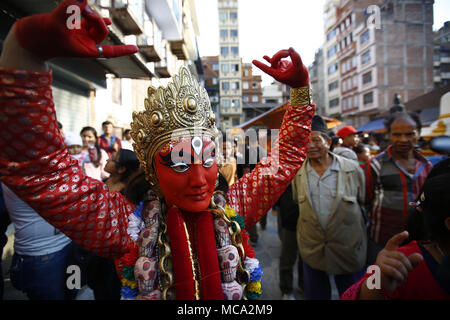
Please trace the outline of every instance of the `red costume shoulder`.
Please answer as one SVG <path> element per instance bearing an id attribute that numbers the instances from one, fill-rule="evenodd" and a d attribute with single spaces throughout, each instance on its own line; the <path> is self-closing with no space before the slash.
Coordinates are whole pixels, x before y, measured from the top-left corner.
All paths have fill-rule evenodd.
<path id="1" fill-rule="evenodd" d="M 133 211 L 134 205 L 129 202 L 118 192 L 110 193 L 104 183 L 84 175 L 77 161 L 72 159 L 67 150 L 57 125 L 51 89 L 52 74 L 0 69 L 0 121 L 2 128 L 0 136 L 0 166 L 1 180 L 45 219 L 80 245 L 96 254 L 106 257 L 119 257 L 127 250 L 130 239 L 127 233 L 128 217 Z"/>

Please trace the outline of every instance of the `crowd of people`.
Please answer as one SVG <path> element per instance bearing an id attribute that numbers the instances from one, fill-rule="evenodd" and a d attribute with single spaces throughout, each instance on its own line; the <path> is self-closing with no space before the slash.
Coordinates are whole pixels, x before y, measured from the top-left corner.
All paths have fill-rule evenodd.
<path id="1" fill-rule="evenodd" d="M 353 126 L 344 126 L 333 135 L 312 102 L 308 71 L 295 49 L 281 50 L 271 57 L 263 57 L 270 65 L 255 60 L 253 65 L 291 88 L 289 101 L 278 136 L 269 151 L 249 141 L 239 154 L 232 144 L 223 143 L 224 157 L 218 154 L 216 148 L 218 133 L 206 92 L 187 68 L 182 68 L 167 88 L 149 88 L 145 110 L 134 114 L 130 128 L 121 139 L 114 135 L 113 124 L 107 120 L 102 124 L 103 134 L 99 136 L 93 127 L 84 127 L 79 134 L 66 131 L 56 119 L 51 91 L 52 74 L 46 61 L 55 57 L 96 57 L 111 58 L 136 53 L 136 46 L 110 46 L 101 44 L 108 34 L 109 21 L 90 10 L 85 1 L 64 0 L 54 12 L 22 18 L 17 21 L 4 42 L 0 63 L 0 167 L 2 195 L 1 225 L 3 229 L 11 221 L 15 227 L 14 255 L 10 271 L 12 284 L 32 299 L 75 299 L 77 291 L 66 286 L 67 266 L 73 264 L 82 268 L 82 284 L 90 287 L 97 300 L 150 300 L 169 299 L 192 300 L 223 300 L 258 299 L 261 295 L 262 268 L 250 244 L 258 244 L 257 224 L 273 209 L 277 212 L 282 250 L 279 262 L 281 299 L 293 299 L 293 267 L 297 260 L 299 285 L 306 300 L 330 300 L 334 286 L 342 299 L 450 299 L 450 268 L 449 157 L 434 166 L 417 149 L 421 128 L 420 118 L 414 113 L 401 110 L 391 113 L 385 123 L 388 146 L 383 148 L 375 143 L 371 135 L 363 136 Z M 77 5 L 84 18 L 82 28 L 71 30 L 64 28 L 68 5 Z M 380 268 L 379 281 L 372 282 L 372 265 Z"/>

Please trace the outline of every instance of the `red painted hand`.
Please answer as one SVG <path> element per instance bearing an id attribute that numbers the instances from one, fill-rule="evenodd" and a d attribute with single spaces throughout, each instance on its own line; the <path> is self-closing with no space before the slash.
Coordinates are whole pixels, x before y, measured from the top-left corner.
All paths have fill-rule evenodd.
<path id="1" fill-rule="evenodd" d="M 309 74 L 298 53 L 292 48 L 287 49 L 289 50 L 280 50 L 271 58 L 267 56 L 262 57 L 271 64 L 269 66 L 257 60 L 253 60 L 254 65 L 280 82 L 288 85 L 292 88 L 297 88 L 309 85 Z M 282 58 L 286 58 L 290 56 L 292 61 L 286 60 L 281 60 Z"/>
<path id="2" fill-rule="evenodd" d="M 107 25 L 111 24 L 110 19 L 101 17 L 87 5 L 87 0 L 64 0 L 52 13 L 47 13 L 29 16 L 21 19 L 16 22 L 14 31 L 20 45 L 40 59 L 47 60 L 57 57 L 103 57 L 107 58 L 118 57 L 135 53 L 139 50 L 135 45 L 121 45 L 113 46 L 100 44 L 107 36 L 109 32 Z M 77 27 L 70 26 L 71 21 L 78 11 L 79 12 L 81 21 Z"/>

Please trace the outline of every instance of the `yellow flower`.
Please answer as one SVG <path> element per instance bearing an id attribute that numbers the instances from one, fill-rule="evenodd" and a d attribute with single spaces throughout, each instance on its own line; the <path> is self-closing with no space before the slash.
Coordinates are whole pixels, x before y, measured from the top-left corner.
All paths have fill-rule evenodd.
<path id="1" fill-rule="evenodd" d="M 230 207 L 226 204 L 225 207 L 225 213 L 230 220 L 231 218 L 236 216 L 237 215 L 234 209 Z"/>
<path id="2" fill-rule="evenodd" d="M 135 289 L 137 287 L 137 283 L 136 281 L 132 281 L 125 279 L 127 278 L 123 278 L 121 279 L 122 285 L 123 286 L 128 286 L 132 289 Z"/>
<path id="3" fill-rule="evenodd" d="M 260 294 L 261 294 L 261 282 L 259 281 L 250 281 L 248 285 L 248 291 L 254 292 Z"/>

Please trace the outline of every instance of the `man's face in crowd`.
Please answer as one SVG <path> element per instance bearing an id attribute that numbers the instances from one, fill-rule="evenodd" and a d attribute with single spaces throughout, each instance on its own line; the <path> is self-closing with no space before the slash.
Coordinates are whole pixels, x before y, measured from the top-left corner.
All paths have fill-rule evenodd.
<path id="1" fill-rule="evenodd" d="M 104 124 L 102 128 L 104 133 L 108 135 L 113 133 L 113 125 L 111 124 Z"/>
<path id="2" fill-rule="evenodd" d="M 343 144 L 350 147 L 355 147 L 359 145 L 360 143 L 360 139 L 358 134 L 356 133 L 349 135 L 344 138 L 343 139 Z"/>
<path id="3" fill-rule="evenodd" d="M 310 137 L 310 142 L 308 146 L 307 156 L 311 159 L 318 159 L 324 157 L 325 157 L 328 152 L 330 147 L 331 139 L 325 139 L 319 131 L 312 131 Z"/>
<path id="4" fill-rule="evenodd" d="M 395 152 L 400 153 L 407 153 L 414 149 L 418 141 L 419 137 L 419 133 L 417 129 L 417 126 L 414 120 L 408 117 L 406 118 L 400 118 L 396 120 L 392 123 L 390 127 L 389 138 L 391 142 L 393 148 Z"/>

